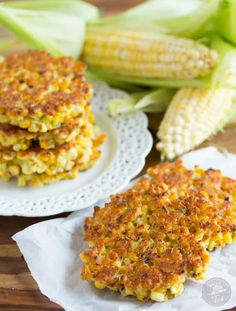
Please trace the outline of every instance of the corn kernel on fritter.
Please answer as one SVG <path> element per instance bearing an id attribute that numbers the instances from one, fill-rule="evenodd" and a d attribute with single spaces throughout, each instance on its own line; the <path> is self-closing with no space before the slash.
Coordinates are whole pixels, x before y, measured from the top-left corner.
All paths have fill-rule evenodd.
<path id="1" fill-rule="evenodd" d="M 135 295 L 139 300 L 148 299 L 163 301 L 181 294 L 184 288 L 185 277 L 191 277 L 197 279 L 204 277 L 204 273 L 210 260 L 208 250 L 211 251 L 217 247 L 221 247 L 236 240 L 236 181 L 222 175 L 219 170 L 210 169 L 205 171 L 196 166 L 194 170 L 187 170 L 179 160 L 175 163 L 162 163 L 148 169 L 147 176 L 140 179 L 133 188 L 123 193 L 111 196 L 111 201 L 102 208 L 96 207 L 93 216 L 86 218 L 84 228 L 84 238 L 89 244 L 89 249 L 81 254 L 81 258 L 84 264 L 81 275 L 83 280 L 93 281 L 98 288 L 108 288 L 126 295 Z"/>
<path id="2" fill-rule="evenodd" d="M 93 139 L 90 137 L 86 137 L 78 135 L 74 140 L 68 143 L 61 145 L 54 149 L 50 150 L 44 150 L 38 147 L 33 147 L 25 151 L 16 152 L 10 149 L 6 149 L 0 150 L 0 156 L 1 160 L 0 165 L 0 175 L 4 180 L 8 180 L 9 176 L 12 177 L 16 177 L 21 174 L 30 175 L 35 173 L 40 174 L 45 173 L 48 175 L 54 175 L 62 172 L 65 170 L 70 170 L 75 164 L 79 157 L 81 164 L 85 164 L 89 161 L 92 154 L 93 143 Z"/>
<path id="3" fill-rule="evenodd" d="M 8 57 L 0 63 L 0 123 L 6 123 L 26 129 L 31 132 L 46 132 L 58 127 L 68 118 L 79 116 L 81 115 L 87 102 L 92 97 L 92 88 L 90 84 L 85 81 L 83 74 L 85 70 L 86 66 L 79 61 L 75 61 L 69 57 L 61 57 L 55 58 L 44 51 L 29 51 L 21 55 L 12 55 Z"/>
<path id="4" fill-rule="evenodd" d="M 0 177 L 7 181 L 16 177 L 19 186 L 40 186 L 68 178 L 75 178 L 80 170 L 84 170 L 94 165 L 100 154 L 99 149 L 104 140 L 104 134 L 98 135 L 94 117 L 89 101 L 92 95 L 92 86 L 84 80 L 84 72 L 86 67 L 83 63 L 74 60 L 70 57 L 54 57 L 44 51 L 29 51 L 19 55 L 12 55 L 1 61 L 0 66 Z"/>
<path id="5" fill-rule="evenodd" d="M 94 138 L 94 117 L 91 110 L 89 103 L 86 108 L 86 113 L 81 117 L 73 118 L 62 124 L 60 127 L 45 133 L 35 133 L 7 124 L 0 124 L 0 145 L 7 148 L 11 148 L 15 151 L 25 150 L 29 149 L 33 145 L 37 144 L 43 149 L 52 149 L 64 143 L 72 141 L 77 135 L 82 134 L 88 137 Z"/>
<path id="6" fill-rule="evenodd" d="M 92 153 L 88 162 L 86 163 L 81 163 L 80 158 L 76 159 L 75 164 L 70 170 L 64 170 L 64 171 L 54 175 L 49 175 L 45 173 L 39 174 L 35 173 L 35 174 L 28 175 L 22 174 L 18 176 L 17 177 L 18 186 L 21 187 L 29 186 L 32 187 L 39 187 L 61 181 L 61 180 L 68 179 L 74 179 L 78 177 L 79 172 L 86 170 L 95 165 L 97 161 L 100 157 L 101 153 L 99 149 L 104 140 L 104 136 L 99 136 L 94 142 L 92 150 Z M 9 176 L 10 179 L 13 176 Z"/>
<path id="7" fill-rule="evenodd" d="M 182 223 L 183 212 L 174 211 L 168 214 L 163 207 L 148 204 L 157 197 L 157 193 L 153 193 L 151 185 L 145 193 L 135 188 L 111 197 L 111 202 L 106 204 L 104 208 L 95 208 L 94 216 L 86 219 L 84 229 L 84 237 L 91 247 L 80 255 L 83 262 L 82 275 L 82 280 L 92 280 L 98 288 L 108 288 L 115 291 L 119 291 L 124 295 L 134 295 L 140 300 L 149 299 L 160 301 L 164 301 L 183 293 L 185 278 L 189 276 L 198 279 L 203 277 L 205 271 L 210 258 L 204 246 Z M 160 194 L 165 189 L 164 185 L 160 185 Z"/>
<path id="8" fill-rule="evenodd" d="M 148 169 L 148 173 L 151 177 L 151 182 L 153 189 L 158 188 L 160 183 L 164 183 L 167 190 L 156 200 L 156 204 L 165 206 L 167 212 L 174 211 L 181 211 L 185 214 L 183 225 L 187 226 L 194 235 L 205 244 L 206 248 L 211 251 L 218 247 L 222 247 L 229 243 L 236 240 L 236 181 L 230 178 L 223 176 L 219 170 L 210 169 L 205 171 L 197 166 L 194 170 L 188 170 L 183 166 L 181 160 L 174 163 L 163 163 Z M 142 189 L 150 187 L 148 179 L 143 179 L 136 185 Z"/>

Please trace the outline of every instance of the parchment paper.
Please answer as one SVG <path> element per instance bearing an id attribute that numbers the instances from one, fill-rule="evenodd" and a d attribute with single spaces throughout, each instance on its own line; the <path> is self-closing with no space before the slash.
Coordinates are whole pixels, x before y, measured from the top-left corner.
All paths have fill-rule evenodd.
<path id="1" fill-rule="evenodd" d="M 38 284 L 41 292 L 47 296 L 53 301 L 61 305 L 65 310 L 72 311 L 130 311 L 134 310 L 147 311 L 159 310 L 170 311 L 174 310 L 189 311 L 201 311 L 229 309 L 236 305 L 236 244 L 230 245 L 222 249 L 212 252 L 212 262 L 206 275 L 206 280 L 199 282 L 188 280 L 185 285 L 185 290 L 183 295 L 179 297 L 163 303 L 147 302 L 140 302 L 131 297 L 122 297 L 119 293 L 114 293 L 108 290 L 98 290 L 92 285 L 85 281 L 80 281 L 80 273 L 82 264 L 79 257 L 80 252 L 87 248 L 82 238 L 82 230 L 85 217 L 93 213 L 93 207 L 74 213 L 66 218 L 60 218 L 39 223 L 29 227 L 13 236 L 13 238 L 17 243 L 23 255 L 34 278 Z M 192 167 L 197 164 L 204 168 L 219 168 L 226 175 L 236 179 L 236 156 L 231 154 L 217 152 L 216 148 L 211 147 L 192 152 L 183 157 L 184 162 L 187 167 Z M 228 287 L 224 284 L 219 288 L 211 289 L 204 287 L 207 292 L 208 304 L 202 297 L 203 285 L 209 280 L 216 277 L 220 278 L 227 282 Z M 222 304 L 218 306 L 211 306 L 212 302 L 216 303 L 218 302 Z M 231 296 L 224 302 L 225 295 Z M 97 204 L 102 206 L 104 201 Z"/>

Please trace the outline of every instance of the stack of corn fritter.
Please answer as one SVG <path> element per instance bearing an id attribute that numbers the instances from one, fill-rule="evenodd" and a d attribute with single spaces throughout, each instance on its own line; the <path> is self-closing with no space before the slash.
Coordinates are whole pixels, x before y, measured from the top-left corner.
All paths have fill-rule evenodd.
<path id="1" fill-rule="evenodd" d="M 38 186 L 54 182 L 62 179 L 73 178 L 77 176 L 78 171 L 84 170 L 92 166 L 100 156 L 99 147 L 104 139 L 104 135 L 96 135 L 94 120 L 89 101 L 92 95 L 92 86 L 84 80 L 85 65 L 68 57 L 62 57 L 54 58 L 46 52 L 38 51 L 30 51 L 20 55 L 13 55 L 1 61 L 0 67 L 0 176 L 6 181 L 16 176 L 19 186 Z"/>

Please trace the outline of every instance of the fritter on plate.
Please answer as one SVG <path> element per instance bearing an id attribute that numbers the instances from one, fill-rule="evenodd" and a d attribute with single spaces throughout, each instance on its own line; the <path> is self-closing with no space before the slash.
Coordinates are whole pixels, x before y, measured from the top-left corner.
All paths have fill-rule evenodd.
<path id="1" fill-rule="evenodd" d="M 38 187 L 49 184 L 53 183 L 66 179 L 75 179 L 78 175 L 79 172 L 88 169 L 94 165 L 100 157 L 101 153 L 99 149 L 104 140 L 104 136 L 98 136 L 94 142 L 93 143 L 92 153 L 87 163 L 82 163 L 80 158 L 76 159 L 75 164 L 71 169 L 58 173 L 54 175 L 49 175 L 45 173 L 39 174 L 35 173 L 30 175 L 22 174 L 21 174 L 17 176 L 18 186 L 20 187 L 29 186 Z M 13 176 L 9 176 L 10 179 Z"/>
<path id="2" fill-rule="evenodd" d="M 92 95 L 92 86 L 84 80 L 84 72 L 86 67 L 83 63 L 74 60 L 70 57 L 54 57 L 44 51 L 29 51 L 20 55 L 12 55 L 0 62 L 0 123 L 6 123 L 26 129 L 31 132 L 45 132 L 57 128 L 68 119 L 82 115 L 85 105 Z"/>
<path id="3" fill-rule="evenodd" d="M 84 136 L 94 138 L 94 118 L 89 104 L 87 104 L 85 112 L 83 116 L 69 119 L 58 128 L 52 130 L 45 133 L 35 132 L 35 133 L 7 124 L 0 124 L 0 144 L 2 147 L 11 148 L 15 151 L 26 150 L 32 146 L 37 144 L 40 148 L 45 149 L 53 149 L 60 145 L 73 140 L 79 135 L 86 135 Z"/>
<path id="4" fill-rule="evenodd" d="M 47 173 L 45 174 L 50 175 L 55 175 L 62 172 L 66 170 L 70 170 L 79 160 L 81 164 L 85 165 L 89 162 L 92 155 L 93 148 L 94 142 L 90 137 L 85 137 L 79 134 L 73 141 L 64 144 L 57 147 L 56 149 L 44 150 L 38 147 L 33 147 L 25 151 L 14 152 L 10 149 L 6 149 L 0 150 L 0 175 L 5 181 L 12 177 L 16 177 L 22 174 L 26 175 Z"/>

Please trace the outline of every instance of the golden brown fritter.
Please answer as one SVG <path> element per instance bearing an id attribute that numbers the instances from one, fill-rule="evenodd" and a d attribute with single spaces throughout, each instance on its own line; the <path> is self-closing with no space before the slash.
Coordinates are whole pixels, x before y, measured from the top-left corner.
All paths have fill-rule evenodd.
<path id="1" fill-rule="evenodd" d="M 104 137 L 100 136 L 94 142 L 92 153 L 88 162 L 83 164 L 79 158 L 75 161 L 75 165 L 69 170 L 64 170 L 64 171 L 54 175 L 49 175 L 45 173 L 41 174 L 37 174 L 37 173 L 29 175 L 22 174 L 18 176 L 17 177 L 18 186 L 21 187 L 29 186 L 34 187 L 41 187 L 41 186 L 57 182 L 62 180 L 69 179 L 74 179 L 78 177 L 79 172 L 86 170 L 95 165 L 98 159 L 100 158 L 101 154 L 99 148 L 103 142 Z"/>
<path id="2" fill-rule="evenodd" d="M 142 179 L 137 185 L 140 190 L 144 191 L 145 187 L 149 188 L 150 181 L 154 192 L 162 182 L 165 184 L 167 189 L 153 204 L 162 205 L 168 212 L 175 211 L 181 211 L 185 214 L 184 223 L 189 229 L 199 240 L 203 241 L 209 251 L 217 247 L 222 247 L 229 243 L 236 240 L 236 181 L 230 178 L 223 176 L 219 170 L 210 169 L 205 171 L 197 166 L 194 170 L 188 170 L 183 166 L 181 160 L 174 163 L 163 163 L 149 169 L 148 173 L 152 180 Z"/>
<path id="3" fill-rule="evenodd" d="M 46 150 L 41 149 L 38 147 L 33 147 L 25 151 L 16 152 L 9 149 L 0 150 L 0 175 L 5 181 L 12 177 L 16 177 L 22 174 L 27 175 L 38 174 L 42 174 L 44 173 L 52 176 L 71 169 L 79 160 L 81 165 L 85 165 L 89 162 L 93 152 L 93 146 L 96 145 L 96 138 L 86 137 L 78 135 L 73 141 L 61 145 L 54 149 Z"/>
<path id="4" fill-rule="evenodd" d="M 196 166 L 194 170 L 187 170 L 179 160 L 175 163 L 163 163 L 148 169 L 146 177 L 140 179 L 133 188 L 123 193 L 112 196 L 110 203 L 105 204 L 104 208 L 96 207 L 93 216 L 86 219 L 84 229 L 84 238 L 89 244 L 90 248 L 81 254 L 81 258 L 84 264 L 82 271 L 82 280 L 92 280 L 98 288 L 108 288 L 126 295 L 135 295 L 139 300 L 148 299 L 163 301 L 183 293 L 183 286 L 186 276 L 198 279 L 203 277 L 209 260 L 208 250 L 212 250 L 217 247 L 222 247 L 236 239 L 236 181 L 222 175 L 219 170 L 210 169 L 205 171 Z"/>
<path id="5" fill-rule="evenodd" d="M 35 133 L 7 124 L 0 124 L 0 146 L 7 148 L 12 148 L 14 151 L 27 150 L 33 145 L 37 145 L 43 149 L 53 149 L 60 145 L 71 141 L 80 134 L 86 137 L 94 137 L 94 117 L 89 104 L 86 104 L 85 112 L 82 117 L 71 118 L 61 125 L 60 127 L 45 133 L 35 132 Z"/>
<path id="6" fill-rule="evenodd" d="M 8 57 L 0 63 L 0 123 L 6 123 L 26 129 L 32 132 L 46 132 L 60 126 L 68 118 L 79 116 L 83 113 L 85 105 L 92 95 L 92 88 L 90 84 L 86 82 L 83 75 L 86 67 L 83 63 L 74 60 L 70 57 L 54 57 L 44 51 L 29 51 L 20 55 L 12 55 Z"/>
<path id="7" fill-rule="evenodd" d="M 151 186 L 144 192 L 134 188 L 111 197 L 111 202 L 106 204 L 104 208 L 95 207 L 94 216 L 86 219 L 84 229 L 84 238 L 89 244 L 90 248 L 81 254 L 81 258 L 84 264 L 82 275 L 82 280 L 92 280 L 98 288 L 108 288 L 115 291 L 119 291 L 124 295 L 135 295 L 139 300 L 150 299 L 158 301 L 163 301 L 181 294 L 184 288 L 183 284 L 187 275 L 197 279 L 202 278 L 209 260 L 209 256 L 205 248 L 188 229 L 182 222 L 184 215 L 181 211 L 173 211 L 169 213 L 161 206 L 156 206 L 150 203 L 166 190 L 165 185 L 160 185 L 154 193 Z"/>

